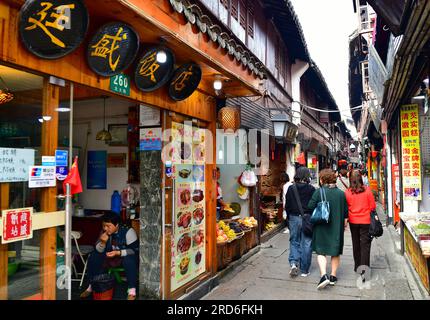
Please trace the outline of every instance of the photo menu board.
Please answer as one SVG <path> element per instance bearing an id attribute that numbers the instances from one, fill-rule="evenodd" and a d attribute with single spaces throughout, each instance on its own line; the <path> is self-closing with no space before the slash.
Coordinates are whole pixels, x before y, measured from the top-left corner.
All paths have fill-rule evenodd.
<path id="1" fill-rule="evenodd" d="M 171 290 L 174 291 L 194 279 L 199 275 L 205 272 L 206 268 L 205 260 L 206 240 L 205 215 L 205 172 L 204 149 L 205 137 L 203 129 L 194 128 L 190 125 L 172 122 L 172 131 L 173 141 L 172 156 L 175 191 L 175 202 L 174 213 L 175 217 L 174 234 L 172 245 L 171 284 Z"/>

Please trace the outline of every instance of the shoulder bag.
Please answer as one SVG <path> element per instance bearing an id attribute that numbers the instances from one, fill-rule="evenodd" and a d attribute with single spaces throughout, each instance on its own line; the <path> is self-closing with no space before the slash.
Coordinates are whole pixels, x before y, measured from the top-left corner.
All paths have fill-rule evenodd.
<path id="1" fill-rule="evenodd" d="M 330 207 L 329 203 L 326 198 L 326 194 L 324 189 L 322 186 L 320 189 L 320 194 L 321 200 L 317 205 L 313 212 L 311 217 L 310 220 L 314 225 L 319 224 L 328 224 L 330 219 Z"/>
<path id="2" fill-rule="evenodd" d="M 310 214 L 305 214 L 304 212 L 297 189 L 297 185 L 294 185 L 290 187 L 293 188 L 295 198 L 302 217 L 302 229 L 304 234 L 309 237 L 312 237 L 313 231 L 313 226 L 311 222 L 310 221 Z"/>
<path id="3" fill-rule="evenodd" d="M 383 235 L 383 229 L 381 221 L 379 219 L 377 214 L 375 210 L 372 210 L 370 214 L 371 218 L 371 220 L 369 230 L 369 235 L 372 239 L 375 238 L 379 237 Z"/>

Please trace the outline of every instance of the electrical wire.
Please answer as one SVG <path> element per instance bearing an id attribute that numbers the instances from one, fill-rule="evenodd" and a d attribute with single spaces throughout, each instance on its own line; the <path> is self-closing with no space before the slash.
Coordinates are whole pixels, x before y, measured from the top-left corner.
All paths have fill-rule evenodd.
<path id="1" fill-rule="evenodd" d="M 344 111 L 353 110 L 363 109 L 363 106 L 359 106 L 344 110 L 329 110 L 321 109 L 313 107 L 306 105 L 301 102 L 297 101 L 292 101 L 295 103 L 297 103 L 301 105 L 302 107 L 310 109 L 315 111 L 331 113 L 340 113 Z"/>

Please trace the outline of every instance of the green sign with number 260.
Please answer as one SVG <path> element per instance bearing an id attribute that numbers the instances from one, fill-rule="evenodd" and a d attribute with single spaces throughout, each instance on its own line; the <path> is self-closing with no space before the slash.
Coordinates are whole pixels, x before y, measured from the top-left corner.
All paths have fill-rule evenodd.
<path id="1" fill-rule="evenodd" d="M 110 89 L 111 91 L 119 93 L 123 95 L 130 96 L 130 80 L 129 76 L 123 74 L 120 74 L 110 77 Z"/>

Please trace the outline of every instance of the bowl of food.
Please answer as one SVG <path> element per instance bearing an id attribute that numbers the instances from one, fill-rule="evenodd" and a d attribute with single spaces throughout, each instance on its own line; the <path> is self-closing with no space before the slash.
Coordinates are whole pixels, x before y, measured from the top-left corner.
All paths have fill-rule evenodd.
<path id="1" fill-rule="evenodd" d="M 177 225 L 179 227 L 187 228 L 190 226 L 191 222 L 191 212 L 179 212 L 178 216 L 178 220 Z"/>
<path id="2" fill-rule="evenodd" d="M 193 235 L 193 247 L 194 247 L 198 246 L 202 244 L 204 240 L 204 234 L 203 230 L 200 229 L 200 230 L 194 232 Z"/>
<path id="3" fill-rule="evenodd" d="M 202 257 L 202 255 L 200 251 L 199 250 L 195 256 L 195 263 L 196 265 L 200 264 Z"/>
<path id="4" fill-rule="evenodd" d="M 184 179 L 188 178 L 191 173 L 191 170 L 187 169 L 183 169 L 179 171 L 179 176 Z"/>
<path id="5" fill-rule="evenodd" d="M 204 212 L 202 208 L 198 208 L 193 211 L 193 220 L 195 225 L 199 225 L 202 221 L 204 217 Z"/>
<path id="6" fill-rule="evenodd" d="M 188 251 L 190 249 L 191 243 L 191 238 L 189 233 L 186 233 L 182 235 L 177 244 L 177 249 L 179 253 L 183 253 Z"/>
<path id="7" fill-rule="evenodd" d="M 184 275 L 188 272 L 189 263 L 190 261 L 189 257 L 184 257 L 181 261 L 179 266 L 180 270 L 180 272 L 183 276 Z"/>
<path id="8" fill-rule="evenodd" d="M 203 190 L 197 189 L 193 191 L 193 198 L 192 198 L 195 203 L 201 202 L 204 198 L 204 195 Z"/>
<path id="9" fill-rule="evenodd" d="M 183 205 L 188 205 L 190 203 L 191 199 L 191 193 L 189 189 L 184 189 L 180 191 L 180 203 Z"/>

